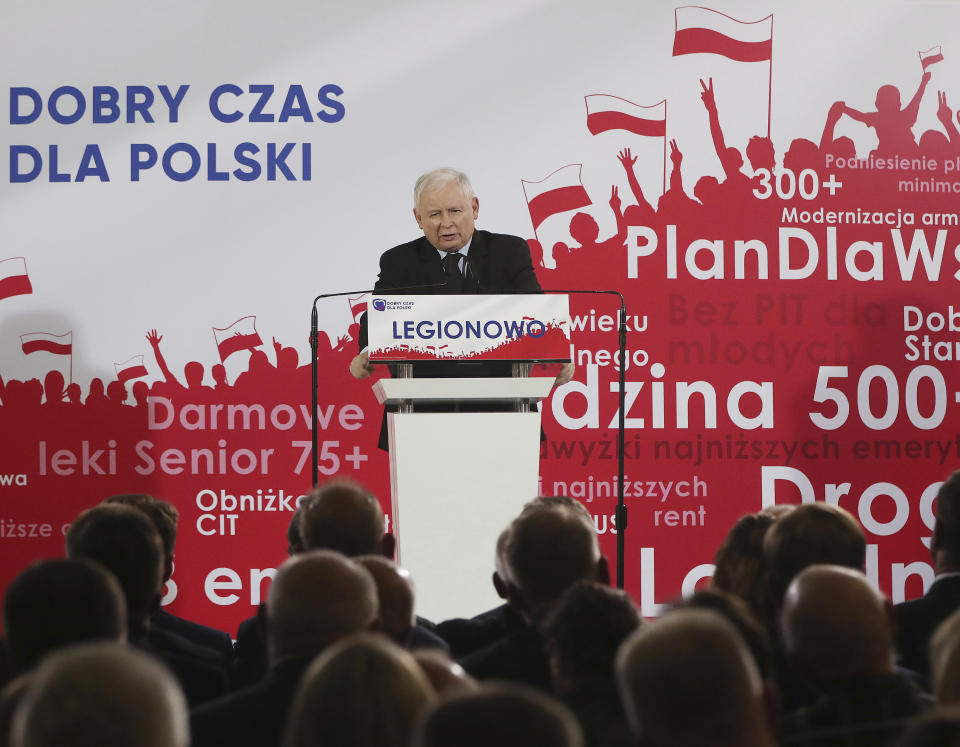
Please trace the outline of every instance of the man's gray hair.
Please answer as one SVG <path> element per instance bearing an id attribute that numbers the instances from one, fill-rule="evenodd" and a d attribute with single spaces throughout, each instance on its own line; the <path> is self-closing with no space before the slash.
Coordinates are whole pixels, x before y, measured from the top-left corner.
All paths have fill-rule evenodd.
<path id="1" fill-rule="evenodd" d="M 472 186 L 466 174 L 452 168 L 445 167 L 432 170 L 420 176 L 415 184 L 413 195 L 415 208 L 419 207 L 421 194 L 425 191 L 432 191 L 441 189 L 450 183 L 456 181 L 465 197 L 470 200 L 475 196 Z"/>

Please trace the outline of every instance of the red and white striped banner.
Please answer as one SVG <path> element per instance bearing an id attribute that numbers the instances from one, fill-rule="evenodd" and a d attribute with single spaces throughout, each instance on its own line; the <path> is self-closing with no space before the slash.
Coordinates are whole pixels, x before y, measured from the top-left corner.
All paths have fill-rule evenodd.
<path id="1" fill-rule="evenodd" d="M 591 202 L 590 198 L 582 184 L 580 176 L 582 164 L 570 164 L 555 171 L 540 181 L 521 180 L 534 229 L 535 230 L 548 218 L 553 215 L 589 206 Z"/>
<path id="2" fill-rule="evenodd" d="M 33 289 L 27 271 L 24 257 L 13 257 L 0 261 L 0 299 L 18 295 L 33 294 Z"/>
<path id="3" fill-rule="evenodd" d="M 136 355 L 122 363 L 114 363 L 117 379 L 124 383 L 130 380 L 146 376 L 148 372 L 144 364 L 144 355 Z"/>
<path id="4" fill-rule="evenodd" d="M 700 6 L 684 6 L 675 9 L 675 31 L 673 56 L 698 53 L 717 54 L 733 60 L 745 62 L 765 61 L 772 59 L 772 32 L 773 14 L 752 22 L 740 21 L 720 12 Z"/>
<path id="5" fill-rule="evenodd" d="M 221 362 L 234 353 L 242 350 L 255 348 L 263 344 L 255 326 L 256 317 L 251 315 L 242 318 L 225 328 L 212 328 L 215 338 Z"/>
<path id="6" fill-rule="evenodd" d="M 666 136 L 666 99 L 653 105 L 643 106 L 613 95 L 596 94 L 585 96 L 588 129 L 593 135 L 612 130 L 624 130 L 641 136 L 662 137 Z"/>
<path id="7" fill-rule="evenodd" d="M 58 355 L 68 356 L 72 354 L 72 331 L 59 335 L 42 332 L 27 333 L 20 335 L 21 345 L 24 354 L 31 354 L 37 352 L 46 352 Z"/>

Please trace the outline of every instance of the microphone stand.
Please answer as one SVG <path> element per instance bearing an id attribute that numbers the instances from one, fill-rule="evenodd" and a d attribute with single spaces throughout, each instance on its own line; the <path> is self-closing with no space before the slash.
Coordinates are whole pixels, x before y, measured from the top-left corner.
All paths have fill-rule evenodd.
<path id="1" fill-rule="evenodd" d="M 617 479 L 617 504 L 615 514 L 617 538 L 616 586 L 620 589 L 624 588 L 625 565 L 625 537 L 627 525 L 627 509 L 624 500 L 625 462 L 625 379 L 626 357 L 626 310 L 624 296 L 617 290 L 607 290 L 549 289 L 544 292 L 574 294 L 599 294 L 616 295 L 620 301 L 618 332 L 619 361 L 618 392 L 619 405 L 618 412 L 617 447 L 618 470 Z"/>

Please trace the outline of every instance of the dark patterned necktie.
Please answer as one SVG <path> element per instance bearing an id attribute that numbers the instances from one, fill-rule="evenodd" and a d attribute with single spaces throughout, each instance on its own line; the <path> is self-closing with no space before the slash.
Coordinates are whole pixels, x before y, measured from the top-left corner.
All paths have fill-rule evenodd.
<path id="1" fill-rule="evenodd" d="M 451 293 L 458 293 L 462 292 L 464 284 L 464 276 L 460 268 L 460 260 L 465 256 L 457 252 L 450 252 L 444 258 L 444 270 L 447 277 L 447 285 Z"/>

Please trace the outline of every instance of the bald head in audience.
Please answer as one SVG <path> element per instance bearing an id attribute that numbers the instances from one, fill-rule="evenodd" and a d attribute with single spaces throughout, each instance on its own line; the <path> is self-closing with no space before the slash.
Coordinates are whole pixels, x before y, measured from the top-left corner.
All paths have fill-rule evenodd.
<path id="1" fill-rule="evenodd" d="M 288 658 L 313 656 L 334 642 L 348 635 L 371 629 L 377 623 L 378 605 L 376 584 L 366 569 L 338 553 L 327 551 L 307 551 L 291 557 L 281 565 L 270 587 L 266 608 L 267 642 L 270 659 L 274 664 Z"/>
<path id="2" fill-rule="evenodd" d="M 793 578 L 805 568 L 815 564 L 830 564 L 863 570 L 866 547 L 865 536 L 861 527 L 850 513 L 839 507 L 820 502 L 803 504 L 786 513 L 772 524 L 764 537 L 763 552 L 768 574 L 768 586 L 774 606 L 779 609 L 784 592 Z"/>
<path id="3" fill-rule="evenodd" d="M 374 495 L 357 484 L 347 480 L 334 480 L 312 490 L 300 504 L 299 533 L 303 548 L 307 550 L 334 550 L 350 557 L 376 554 L 392 558 L 394 553 L 395 541 L 392 535 L 385 533 L 385 527 L 383 510 Z"/>
<path id="4" fill-rule="evenodd" d="M 391 561 L 381 556 L 361 556 L 355 560 L 370 573 L 376 583 L 379 608 L 379 631 L 404 648 L 409 644 L 415 623 L 414 606 L 414 592 L 409 573 Z"/>
<path id="5" fill-rule="evenodd" d="M 713 611 L 697 609 L 680 609 L 651 624 L 643 626 L 624 643 L 617 656 L 616 669 L 621 696 L 639 744 L 645 747 L 694 747 L 700 745 L 723 745 L 731 747 L 764 747 L 774 744 L 763 684 L 751 654 L 732 624 Z"/>
<path id="6" fill-rule="evenodd" d="M 38 669 L 14 716 L 11 743 L 16 747 L 144 747 L 186 747 L 189 743 L 186 701 L 176 682 L 166 669 L 146 655 L 124 646 L 113 644 L 84 644 L 52 654 Z"/>
<path id="7" fill-rule="evenodd" d="M 818 684 L 849 677 L 887 674 L 893 671 L 891 605 L 860 571 L 837 566 L 814 565 L 799 573 L 787 589 L 781 616 L 782 640 L 791 663 L 796 669 Z"/>
<path id="8" fill-rule="evenodd" d="M 498 552 L 502 559 L 501 581 L 505 584 L 507 597 L 510 603 L 534 624 L 540 622 L 564 592 L 578 581 L 594 581 L 601 575 L 602 558 L 592 521 L 580 511 L 562 508 L 523 511 L 501 536 Z"/>
<path id="9" fill-rule="evenodd" d="M 579 725 L 571 712 L 558 701 L 529 688 L 516 685 L 499 684 L 484 686 L 477 690 L 453 695 L 443 700 L 427 714 L 413 743 L 414 747 L 527 747 L 534 745 L 549 745 L 553 747 L 583 747 L 583 738 Z"/>
<path id="10" fill-rule="evenodd" d="M 80 558 L 37 561 L 19 574 L 7 589 L 3 604 L 3 626 L 11 668 L 15 675 L 32 668 L 49 651 L 74 643 L 97 640 L 121 641 L 126 639 L 127 623 L 123 593 L 115 577 L 98 563 Z"/>

